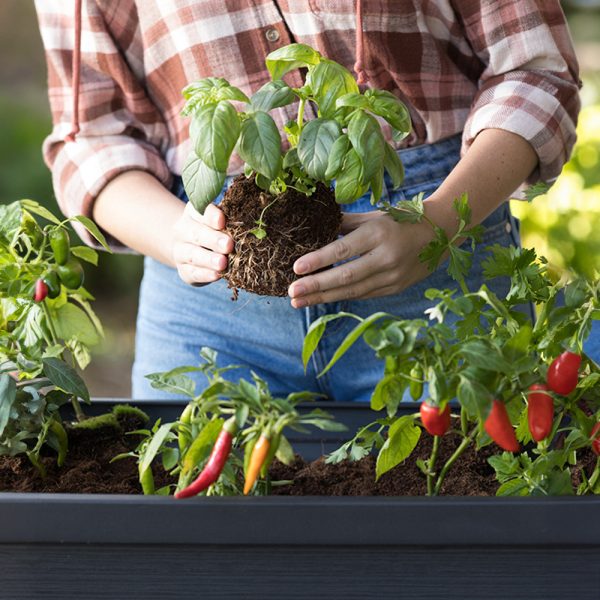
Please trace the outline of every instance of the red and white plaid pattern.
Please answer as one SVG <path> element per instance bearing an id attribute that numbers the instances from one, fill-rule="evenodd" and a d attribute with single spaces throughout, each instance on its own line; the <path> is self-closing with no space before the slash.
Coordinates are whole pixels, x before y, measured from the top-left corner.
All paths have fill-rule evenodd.
<path id="1" fill-rule="evenodd" d="M 308 44 L 352 70 L 355 59 L 355 1 L 343 0 L 83 0 L 82 53 L 79 120 L 82 128 L 74 143 L 63 142 L 70 129 L 72 100 L 71 69 L 73 48 L 74 4 L 73 0 L 35 0 L 48 64 L 50 101 L 55 127 L 44 143 L 44 159 L 52 169 L 56 194 L 64 214 L 90 214 L 93 200 L 110 179 L 127 169 L 147 170 L 168 186 L 172 173 L 179 174 L 189 149 L 187 119 L 180 116 L 183 86 L 205 76 L 222 76 L 249 95 L 270 79 L 263 58 L 272 50 L 295 41 Z M 556 177 L 573 147 L 579 102 L 578 66 L 559 0 L 363 0 L 364 66 L 370 86 L 392 91 L 409 105 L 415 130 L 404 145 L 431 143 L 464 130 L 463 152 L 483 128 L 501 128 L 521 135 L 533 145 L 540 159 L 539 177 L 547 181 Z M 291 117 L 292 107 L 275 110 L 275 119 L 281 124 Z M 287 75 L 289 84 L 300 85 L 300 72 Z M 235 158 L 230 165 L 230 175 L 240 171 L 240 160 Z"/>

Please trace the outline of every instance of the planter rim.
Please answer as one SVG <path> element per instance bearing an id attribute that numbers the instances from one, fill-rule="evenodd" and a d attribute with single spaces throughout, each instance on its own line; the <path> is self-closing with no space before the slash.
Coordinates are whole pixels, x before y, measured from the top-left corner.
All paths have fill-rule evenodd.
<path id="1" fill-rule="evenodd" d="M 0 543 L 61 543 L 240 545 L 267 545 L 298 546 L 307 545 L 474 546 L 600 546 L 600 497 L 507 498 L 459 497 L 422 498 L 418 497 L 262 497 L 198 498 L 179 501 L 171 497 L 122 496 L 113 495 L 0 493 Z"/>

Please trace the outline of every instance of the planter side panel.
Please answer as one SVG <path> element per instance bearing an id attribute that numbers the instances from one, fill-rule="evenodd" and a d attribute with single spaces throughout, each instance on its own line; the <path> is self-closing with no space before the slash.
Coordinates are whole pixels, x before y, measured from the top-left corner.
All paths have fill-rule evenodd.
<path id="1" fill-rule="evenodd" d="M 591 591 L 600 588 L 600 550 L 587 548 L 526 548 L 465 547 L 459 549 L 418 547 L 342 546 L 289 547 L 283 546 L 160 546 L 23 544 L 0 546 L 0 600 L 61 600 L 65 598 L 149 600 L 202 599 L 228 600 L 232 598 L 285 600 L 327 599 L 362 600 L 375 597 L 414 600 L 562 600 L 566 598 L 588 598 Z"/>

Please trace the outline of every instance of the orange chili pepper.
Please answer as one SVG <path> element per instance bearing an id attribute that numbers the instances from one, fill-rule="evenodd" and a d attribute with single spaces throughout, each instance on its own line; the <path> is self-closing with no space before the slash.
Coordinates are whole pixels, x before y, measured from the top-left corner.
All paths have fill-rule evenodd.
<path id="1" fill-rule="evenodd" d="M 244 495 L 248 494 L 254 485 L 259 474 L 262 466 L 267 458 L 270 446 L 270 440 L 263 432 L 253 448 L 249 463 L 244 486 Z"/>

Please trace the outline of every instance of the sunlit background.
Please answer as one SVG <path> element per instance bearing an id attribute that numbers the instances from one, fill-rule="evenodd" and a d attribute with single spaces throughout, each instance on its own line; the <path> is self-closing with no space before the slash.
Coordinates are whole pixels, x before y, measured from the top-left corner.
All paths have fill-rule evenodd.
<path id="1" fill-rule="evenodd" d="M 568 269 L 590 276 L 600 270 L 600 0 L 579 0 L 563 3 L 574 39 L 584 84 L 582 96 L 584 106 L 578 128 L 579 139 L 571 160 L 547 195 L 536 198 L 533 203 L 513 202 L 513 211 L 522 221 L 523 243 L 546 256 L 557 275 Z M 0 154 L 0 203 L 23 198 L 34 198 L 56 211 L 50 176 L 41 158 L 40 146 L 50 129 L 50 119 L 45 86 L 45 63 L 33 3 L 20 0 L 3 0 L 0 4 Z M 86 380 L 93 396 L 129 397 L 130 393 L 130 369 L 132 364 L 137 292 L 142 270 L 141 257 L 128 255 L 102 255 L 99 268 L 90 268 L 86 274 L 87 286 L 96 297 L 95 307 L 105 327 L 106 337 L 102 345 L 96 349 L 92 363 L 86 371 Z"/>

